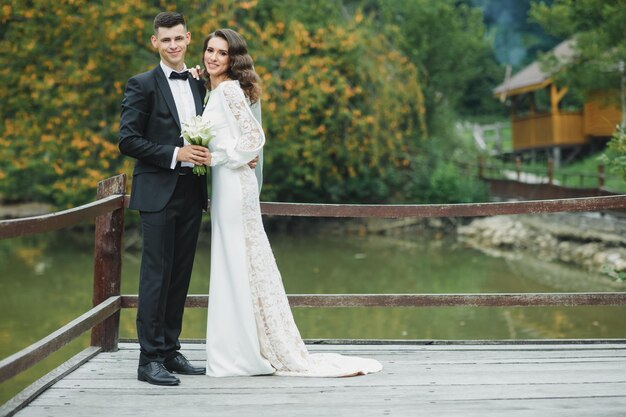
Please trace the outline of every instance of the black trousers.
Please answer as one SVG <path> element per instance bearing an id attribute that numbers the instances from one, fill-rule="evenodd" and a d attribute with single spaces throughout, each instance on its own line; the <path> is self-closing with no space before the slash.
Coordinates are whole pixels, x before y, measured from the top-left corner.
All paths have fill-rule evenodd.
<path id="1" fill-rule="evenodd" d="M 192 174 L 179 176 L 175 191 L 165 208 L 158 212 L 140 212 L 142 226 L 143 244 L 138 297 L 137 323 L 137 332 L 141 351 L 138 365 L 143 365 L 152 361 L 162 362 L 177 355 L 180 348 L 179 338 L 182 328 L 184 306 L 189 286 L 202 214 L 202 204 L 197 176 Z"/>

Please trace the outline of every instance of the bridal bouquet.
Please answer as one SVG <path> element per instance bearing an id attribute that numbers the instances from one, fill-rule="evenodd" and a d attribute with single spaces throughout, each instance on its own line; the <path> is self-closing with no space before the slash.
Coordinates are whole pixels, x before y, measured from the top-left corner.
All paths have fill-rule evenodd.
<path id="1" fill-rule="evenodd" d="M 186 122 L 182 123 L 182 135 L 190 144 L 202 146 L 208 148 L 209 142 L 214 138 L 213 127 L 209 120 L 203 120 L 202 116 L 197 115 Z M 207 167 L 204 165 L 195 165 L 192 172 L 197 175 L 203 175 L 207 173 Z"/>

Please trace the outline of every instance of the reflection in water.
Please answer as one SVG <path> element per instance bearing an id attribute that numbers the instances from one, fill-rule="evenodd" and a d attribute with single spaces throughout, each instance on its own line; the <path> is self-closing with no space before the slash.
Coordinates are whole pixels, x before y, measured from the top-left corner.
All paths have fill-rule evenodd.
<path id="1" fill-rule="evenodd" d="M 613 283 L 605 277 L 592 275 L 560 265 L 515 257 L 508 259 L 491 257 L 448 240 L 434 240 L 425 235 L 414 240 L 377 237 L 319 237 L 302 233 L 298 235 L 272 234 L 270 238 L 288 293 L 459 293 L 589 291 L 623 291 L 626 285 Z M 566 307 L 562 308 L 331 308 L 303 308 L 293 310 L 303 338 L 388 339 L 524 339 L 547 338 L 622 338 L 626 336 L 622 321 L 626 307 Z M 20 239 L 0 240 L 0 354 L 3 358 L 47 335 L 88 310 L 91 303 L 93 256 L 92 232 L 78 234 L 64 231 Z M 85 335 L 54 358 L 0 386 L 0 402 L 4 402 L 27 384 L 86 346 L 89 338 Z M 209 282 L 209 246 L 198 247 L 190 293 L 207 294 Z M 201 339 L 205 337 L 206 309 L 187 309 L 182 337 Z M 136 294 L 140 258 L 138 252 L 124 255 L 122 293 Z M 120 337 L 135 338 L 134 309 L 122 312 Z"/>

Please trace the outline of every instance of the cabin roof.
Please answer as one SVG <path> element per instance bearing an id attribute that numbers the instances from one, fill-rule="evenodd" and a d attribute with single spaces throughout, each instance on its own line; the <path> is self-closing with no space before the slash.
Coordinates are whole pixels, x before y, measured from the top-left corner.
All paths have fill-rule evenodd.
<path id="1" fill-rule="evenodd" d="M 493 91 L 494 95 L 504 95 L 511 96 L 543 88 L 551 83 L 551 74 L 542 70 L 537 60 L 530 64 L 496 87 Z M 551 51 L 557 58 L 562 63 L 570 61 L 575 52 L 574 48 L 575 44 L 575 39 L 569 39 L 562 42 Z"/>

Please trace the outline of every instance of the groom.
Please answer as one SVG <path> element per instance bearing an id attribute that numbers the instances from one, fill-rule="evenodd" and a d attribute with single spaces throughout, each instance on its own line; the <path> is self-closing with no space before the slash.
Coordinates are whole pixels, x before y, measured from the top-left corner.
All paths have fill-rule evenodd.
<path id="1" fill-rule="evenodd" d="M 140 211 L 143 243 L 137 316 L 137 332 L 141 350 L 138 369 L 138 380 L 157 385 L 177 385 L 181 382 L 173 373 L 192 375 L 205 374 L 205 368 L 193 366 L 180 352 L 179 336 L 181 332 L 184 306 L 188 290 L 203 210 L 207 209 L 207 191 L 206 176 L 198 176 L 192 173 L 193 164 L 210 164 L 211 155 L 206 148 L 188 144 L 181 136 L 181 124 L 194 116 L 202 113 L 202 99 L 205 94 L 205 86 L 188 75 L 184 60 L 191 36 L 183 16 L 175 12 L 165 12 L 157 15 L 154 21 L 154 32 L 150 41 L 161 57 L 161 63 L 148 72 L 131 77 L 126 86 L 121 112 L 119 148 L 122 154 L 135 158 L 131 197 L 129 207 Z"/>

